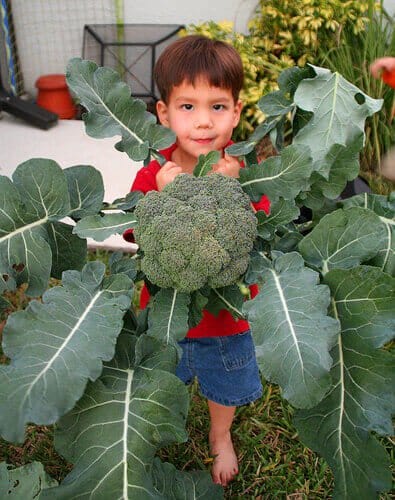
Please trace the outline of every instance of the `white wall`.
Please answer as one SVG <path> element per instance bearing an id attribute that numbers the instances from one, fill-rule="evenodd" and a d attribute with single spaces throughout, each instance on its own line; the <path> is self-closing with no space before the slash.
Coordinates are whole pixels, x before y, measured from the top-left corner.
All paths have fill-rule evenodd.
<path id="1" fill-rule="evenodd" d="M 212 20 L 216 21 L 229 20 L 234 22 L 236 30 L 246 32 L 247 23 L 259 0 L 144 0 L 124 0 L 125 22 L 134 23 L 161 23 L 180 24 L 197 23 Z M 395 0 L 384 0 L 384 6 L 392 16 L 395 14 Z"/>
<path id="2" fill-rule="evenodd" d="M 395 14 L 395 0 L 384 0 L 384 6 L 392 16 L 393 15 Z"/>
<path id="3" fill-rule="evenodd" d="M 173 24 L 184 24 L 204 22 L 210 20 L 218 21 L 227 20 L 235 22 L 235 30 L 245 32 L 247 27 L 247 23 L 259 0 L 124 0 L 125 23 L 150 23 Z"/>

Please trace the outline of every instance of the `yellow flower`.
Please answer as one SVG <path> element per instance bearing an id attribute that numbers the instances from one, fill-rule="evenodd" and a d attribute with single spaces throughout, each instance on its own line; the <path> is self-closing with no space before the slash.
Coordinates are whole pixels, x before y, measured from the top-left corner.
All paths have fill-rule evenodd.
<path id="1" fill-rule="evenodd" d="M 299 20 L 297 25 L 299 30 L 304 30 L 306 28 L 307 22 L 307 18 L 303 18 Z"/>
<path id="2" fill-rule="evenodd" d="M 322 24 L 322 19 L 315 19 L 311 21 L 310 25 L 314 30 L 318 30 L 318 28 L 320 28 Z"/>
<path id="3" fill-rule="evenodd" d="M 338 24 L 337 21 L 333 20 L 325 22 L 325 26 L 326 28 L 331 30 L 335 32 L 339 26 L 339 22 Z"/>
<path id="4" fill-rule="evenodd" d="M 279 36 L 285 40 L 292 41 L 292 33 L 289 31 L 280 31 L 279 34 Z"/>
<path id="5" fill-rule="evenodd" d="M 304 54 L 304 55 L 300 57 L 297 61 L 297 65 L 301 67 L 305 66 L 308 60 L 308 58 L 307 54 Z"/>
<path id="6" fill-rule="evenodd" d="M 225 20 L 218 23 L 219 27 L 224 31 L 230 33 L 233 31 L 234 23 L 231 21 Z"/>

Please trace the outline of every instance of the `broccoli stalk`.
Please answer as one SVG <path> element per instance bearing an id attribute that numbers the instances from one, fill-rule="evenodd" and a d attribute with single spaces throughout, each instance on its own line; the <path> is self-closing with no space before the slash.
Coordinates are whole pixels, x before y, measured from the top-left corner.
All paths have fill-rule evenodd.
<path id="1" fill-rule="evenodd" d="M 198 178 L 188 174 L 180 174 L 160 192 L 152 191 L 137 203 L 135 214 L 138 222 L 135 231 L 135 237 L 141 259 L 141 269 L 152 283 L 163 288 L 174 288 L 183 292 L 192 292 L 206 286 L 217 288 L 226 286 L 236 283 L 247 269 L 249 262 L 249 255 L 257 234 L 257 220 L 250 204 L 250 199 L 243 191 L 237 179 L 215 174 Z"/>

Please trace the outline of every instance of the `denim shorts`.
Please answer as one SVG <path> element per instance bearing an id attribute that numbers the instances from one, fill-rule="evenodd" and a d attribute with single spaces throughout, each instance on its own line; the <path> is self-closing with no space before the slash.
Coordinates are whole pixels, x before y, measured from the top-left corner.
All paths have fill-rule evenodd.
<path id="1" fill-rule="evenodd" d="M 179 342 L 182 349 L 182 356 L 175 374 L 186 384 L 190 384 L 197 376 L 201 394 L 208 399 L 217 403 L 227 406 L 239 406 L 247 404 L 259 398 L 262 394 L 262 386 L 255 355 L 255 349 L 250 330 L 242 333 L 226 336 L 203 338 L 186 338 Z"/>

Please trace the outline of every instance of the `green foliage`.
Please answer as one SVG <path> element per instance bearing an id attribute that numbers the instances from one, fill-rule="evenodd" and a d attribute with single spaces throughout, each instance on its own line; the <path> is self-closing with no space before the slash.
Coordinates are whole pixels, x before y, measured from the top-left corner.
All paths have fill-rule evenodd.
<path id="1" fill-rule="evenodd" d="M 72 233 L 73 226 L 60 221 L 65 217 L 83 217 L 98 211 L 102 204 L 104 193 L 103 181 L 99 172 L 91 166 L 75 166 L 62 170 L 53 160 L 36 158 L 29 160 L 19 165 L 13 174 L 13 181 L 3 176 L 0 185 L 1 199 L 0 266 L 1 270 L 0 291 L 13 290 L 22 283 L 28 283 L 27 293 L 31 296 L 39 296 L 47 287 L 50 276 L 60 278 L 62 272 L 70 268 L 81 270 L 86 256 L 86 242 Z"/>
<path id="2" fill-rule="evenodd" d="M 248 268 L 241 287 L 258 282 L 261 290 L 253 300 L 245 300 L 239 287 L 206 280 L 192 293 L 151 285 L 152 298 L 148 308 L 137 315 L 130 309 L 132 282 L 147 277 L 135 267 L 135 260 L 114 256 L 107 274 L 102 264 L 77 262 L 78 249 L 72 251 L 71 263 L 83 271 L 63 269 L 63 283 L 44 294 L 42 301 L 31 301 L 26 310 L 9 315 L 2 345 L 9 362 L 0 366 L 0 433 L 8 439 L 22 441 L 26 424 L 55 423 L 55 448 L 75 466 L 58 487 L 43 490 L 42 498 L 175 498 L 221 498 L 222 492 L 204 473 L 180 472 L 155 457 L 161 447 L 186 440 L 185 425 L 188 405 L 187 390 L 174 375 L 178 356 L 177 343 L 189 326 L 198 322 L 204 307 L 216 313 L 221 307 L 249 320 L 257 350 L 257 358 L 268 383 L 277 383 L 282 395 L 297 409 L 295 423 L 303 440 L 323 456 L 335 474 L 334 499 L 375 498 L 378 491 L 391 488 L 387 454 L 378 437 L 391 432 L 393 357 L 385 347 L 395 332 L 394 255 L 395 196 L 358 196 L 344 202 L 337 198 L 347 181 L 357 175 L 358 154 L 364 143 L 364 120 L 375 113 L 382 104 L 331 71 L 312 66 L 306 69 L 290 68 L 279 76 L 279 90 L 264 97 L 259 104 L 268 117 L 245 141 L 229 148 L 245 162 L 238 181 L 205 174 L 216 155 L 200 159 L 196 177 L 181 175 L 163 191 L 141 199 L 131 196 L 113 202 L 121 213 L 105 214 L 101 182 L 93 182 L 87 199 L 77 206 L 78 193 L 71 193 L 71 185 L 80 191 L 87 173 L 76 171 L 70 184 L 58 166 L 49 160 L 25 162 L 11 181 L 0 177 L 0 190 L 3 194 L 0 243 L 3 291 L 23 282 L 45 284 L 59 264 L 48 261 L 49 252 L 34 252 L 36 267 L 31 267 L 25 256 L 35 249 L 36 239 L 26 237 L 35 229 L 47 244 L 46 224 L 70 214 L 79 220 L 73 232 L 74 238 L 92 235 L 97 239 L 124 229 L 127 220 L 142 235 L 157 216 L 169 218 L 149 231 L 145 254 L 169 238 L 172 250 L 166 253 L 175 275 L 184 256 L 171 234 L 174 225 L 178 239 L 184 227 L 183 251 L 200 239 L 190 232 L 216 226 L 221 245 L 215 249 L 217 259 L 232 247 L 236 260 L 244 243 Z M 72 91 L 93 104 L 86 119 L 88 130 L 103 136 L 122 134 L 122 148 L 144 161 L 159 154 L 154 146 L 170 140 L 169 133 L 148 116 L 145 128 L 143 105 L 129 97 L 113 72 L 93 67 L 89 62 L 74 59 L 67 70 Z M 254 220 L 254 243 L 241 241 L 239 204 Z M 280 154 L 259 163 L 256 148 L 260 140 L 270 135 Z M 272 201 L 272 213 L 252 215 L 248 203 L 267 193 Z M 212 260 L 214 247 L 207 243 L 197 252 L 199 266 L 221 273 Z M 284 147 L 285 115 L 291 115 L 292 143 Z M 312 208 L 312 220 L 305 224 L 296 218 L 302 205 Z M 213 189 L 206 194 L 201 190 L 206 184 Z M 26 266 L 30 272 L 14 275 Z M 262 425 L 257 414 L 253 425 Z M 146 224 L 139 213 L 145 209 Z"/>
<path id="3" fill-rule="evenodd" d="M 296 251 L 277 257 L 262 276 L 265 284 L 258 296 L 245 304 L 244 311 L 248 317 L 252 331 L 256 333 L 254 337 L 257 357 L 261 371 L 265 378 L 279 384 L 283 389 L 283 396 L 296 407 L 311 407 L 318 403 L 327 392 L 331 382 L 329 372 L 332 362 L 329 352 L 336 340 L 340 325 L 336 319 L 326 316 L 330 300 L 330 294 L 327 287 L 320 284 L 318 274 L 304 265 L 303 259 Z M 286 357 L 293 369 L 290 372 L 288 363 L 283 365 L 282 361 Z M 303 315 L 306 310 L 310 311 L 308 315 Z M 311 349 L 314 343 L 315 349 Z"/>
<path id="4" fill-rule="evenodd" d="M 8 367 L 0 366 L 0 408 L 2 416 L 0 427 L 0 432 L 7 440 L 19 442 L 23 441 L 25 424 L 31 421 L 52 425 L 59 417 L 72 408 L 83 393 L 88 379 L 95 380 L 101 373 L 103 360 L 109 360 L 113 357 L 115 341 L 123 325 L 122 317 L 130 302 L 132 283 L 123 273 L 104 280 L 105 266 L 97 261 L 86 265 L 81 273 L 74 271 L 64 272 L 62 286 L 54 287 L 46 291 L 43 297 L 43 303 L 32 301 L 26 309 L 11 315 L 3 332 L 3 351 L 13 361 Z M 59 323 L 54 336 L 53 332 L 55 323 Z M 102 325 L 98 332 L 97 326 L 98 322 Z M 63 386 L 64 380 L 68 380 L 67 386 Z M 29 349 L 24 348 L 29 343 Z"/>
<path id="5" fill-rule="evenodd" d="M 268 498 L 282 498 L 292 494 L 311 498 L 330 499 L 333 485 L 333 479 L 329 468 L 324 461 L 300 442 L 292 422 L 293 411 L 289 404 L 280 396 L 278 388 L 263 381 L 264 387 L 263 397 L 250 405 L 237 408 L 233 428 L 233 437 L 240 464 L 240 473 L 224 492 L 224 498 L 231 500 L 242 497 L 254 499 L 262 495 Z M 187 422 L 188 441 L 168 446 L 160 450 L 158 455 L 163 462 L 169 462 L 181 471 L 198 470 L 211 483 L 211 478 L 203 471 L 212 464 L 207 435 L 209 424 L 206 401 L 199 393 L 197 384 L 193 383 L 189 389 L 190 405 Z M 12 463 L 14 467 L 40 460 L 44 465 L 46 472 L 60 483 L 71 470 L 72 464 L 66 463 L 57 455 L 53 445 L 53 426 L 49 428 L 31 425 L 27 427 L 25 444 L 18 446 L 0 440 L 0 461 Z M 389 500 L 390 495 L 383 495 L 379 498 Z M 388 438 L 388 448 L 392 444 Z"/>
<path id="6" fill-rule="evenodd" d="M 137 221 L 134 234 L 142 254 L 141 269 L 151 282 L 163 288 L 174 288 L 181 292 L 192 292 L 206 286 L 217 288 L 234 284 L 245 272 L 248 266 L 250 252 L 256 237 L 256 228 L 257 222 L 250 205 L 250 199 L 242 190 L 237 180 L 218 174 L 200 177 L 184 174 L 178 176 L 160 192 L 152 191 L 139 201 L 136 207 L 135 214 Z"/>
<path id="7" fill-rule="evenodd" d="M 338 269 L 328 272 L 324 278 L 331 288 L 333 313 L 341 322 L 342 332 L 331 354 L 334 362 L 331 374 L 332 378 L 332 387 L 323 400 L 314 409 L 297 411 L 295 422 L 302 439 L 310 446 L 324 456 L 334 472 L 335 480 L 335 489 L 334 494 L 336 498 L 374 498 L 377 491 L 385 488 L 391 481 L 388 455 L 369 431 L 374 431 L 380 434 L 392 432 L 391 414 L 394 402 L 393 385 L 393 357 L 379 348 L 394 335 L 388 328 L 393 316 L 394 301 L 390 299 L 394 280 L 377 269 L 366 266 L 359 266 L 346 271 Z M 311 428 L 320 429 L 319 435 L 312 439 Z M 358 308 L 359 314 L 352 314 Z M 363 447 L 364 453 L 357 452 Z"/>
<path id="8" fill-rule="evenodd" d="M 240 181 L 245 190 L 247 185 L 251 196 L 256 196 L 260 193 L 266 193 L 273 202 L 280 197 L 288 200 L 297 197 L 299 203 L 316 210 L 322 208 L 327 198 L 336 199 L 342 192 L 347 182 L 358 175 L 358 155 L 363 146 L 364 132 L 364 120 L 379 110 L 382 104 L 381 100 L 373 99 L 345 80 L 341 75 L 332 73 L 328 70 L 311 66 L 310 70 L 293 68 L 284 71 L 279 79 L 279 91 L 265 96 L 259 101 L 259 105 L 268 115 L 267 122 L 273 122 L 275 118 L 282 118 L 285 102 L 293 117 L 291 124 L 292 145 L 285 147 L 277 139 L 284 136 L 284 122 L 279 120 L 274 132 L 281 154 L 243 170 L 240 175 Z M 252 145 L 262 138 L 260 134 L 254 141 L 249 140 L 238 145 L 238 154 L 248 154 Z M 253 183 L 249 180 L 250 174 L 255 179 Z M 259 168 L 266 165 L 270 168 Z M 284 104 L 280 107 L 279 100 Z"/>
<path id="9" fill-rule="evenodd" d="M 245 83 L 241 96 L 244 105 L 239 126 L 235 132 L 235 139 L 244 140 L 267 116 L 265 110 L 256 106 L 261 96 L 278 88 L 277 83 L 280 74 L 284 69 L 297 65 L 302 67 L 307 63 L 317 64 L 340 74 L 368 95 L 383 100 L 382 110 L 366 120 L 365 131 L 365 144 L 360 157 L 361 170 L 379 177 L 382 157 L 395 142 L 394 109 L 394 91 L 380 79 L 373 78 L 368 67 L 377 58 L 395 54 L 395 39 L 394 20 L 384 11 L 382 0 L 369 0 L 362 2 L 355 0 L 345 2 L 340 0 L 304 0 L 300 3 L 287 0 L 261 0 L 249 24 L 248 34 L 234 32 L 232 23 L 211 21 L 186 27 L 185 34 L 197 33 L 231 43 L 240 53 L 245 71 Z M 372 184 L 375 178 L 367 177 Z M 390 190 L 383 185 L 383 192 Z"/>
<path id="10" fill-rule="evenodd" d="M 7 465 L 4 461 L 0 465 L 0 492 L 7 494 L 7 498 L 17 500 L 23 498 L 34 498 L 39 496 L 42 489 L 52 487 L 57 485 L 57 482 L 50 477 L 45 471 L 41 462 L 33 462 L 24 466 L 17 468 Z"/>
<path id="11" fill-rule="evenodd" d="M 369 4 L 381 2 L 352 0 L 345 2 L 341 0 L 303 0 L 299 3 L 288 0 L 261 0 L 249 25 L 251 35 L 257 40 L 259 39 L 261 48 L 271 55 L 271 62 L 288 60 L 292 65 L 297 64 L 302 66 L 307 62 L 313 62 L 319 48 L 328 49 L 338 44 L 343 30 L 351 29 L 355 34 L 364 30 L 368 12 Z"/>
<path id="12" fill-rule="evenodd" d="M 297 2 L 286 0 L 260 0 L 250 22 L 247 34 L 235 32 L 232 23 L 227 21 L 217 23 L 210 21 L 197 25 L 191 24 L 185 29 L 186 34 L 199 34 L 231 43 L 238 51 L 242 59 L 245 72 L 245 84 L 241 96 L 244 106 L 240 124 L 234 136 L 239 140 L 243 140 L 264 120 L 264 114 L 256 105 L 261 96 L 277 89 L 278 77 L 283 70 L 296 65 L 303 66 L 308 62 L 320 64 L 320 53 L 324 54 L 343 43 L 343 32 L 348 31 L 355 35 L 364 31 L 369 9 L 374 3 L 376 8 L 380 8 L 380 2 L 373 0 L 364 1 L 352 0 L 345 2 L 341 0 L 305 0 Z"/>
<path id="13" fill-rule="evenodd" d="M 86 61 L 76 58 L 70 61 L 67 70 L 67 77 L 69 86 L 87 111 L 83 116 L 86 127 L 87 134 L 96 138 L 110 137 L 119 134 L 123 139 L 116 145 L 116 149 L 122 152 L 126 152 L 134 161 L 144 160 L 149 161 L 150 155 L 158 150 L 169 146 L 175 141 L 174 133 L 169 129 L 162 129 L 159 134 L 155 117 L 146 111 L 146 104 L 140 100 L 130 100 L 130 87 L 120 79 L 117 72 L 109 68 L 99 68 L 93 61 Z"/>
<path id="14" fill-rule="evenodd" d="M 116 354 L 110 363 L 106 364 L 99 379 L 88 386 L 84 395 L 78 402 L 73 411 L 60 420 L 56 437 L 58 450 L 76 466 L 55 491 L 48 489 L 43 492 L 42 498 L 68 499 L 84 494 L 89 496 L 93 491 L 97 497 L 131 498 L 164 498 L 156 491 L 146 467 L 154 458 L 156 449 L 172 442 L 186 440 L 184 427 L 188 406 L 187 392 L 182 382 L 169 372 L 174 366 L 176 359 L 174 349 L 163 350 L 158 342 L 147 336 L 137 337 L 127 334 L 121 334 L 118 339 Z M 125 476 L 130 478 L 125 485 Z M 107 410 L 111 403 L 111 411 Z"/>
<path id="15" fill-rule="evenodd" d="M 366 143 L 361 156 L 361 169 L 366 172 L 380 174 L 380 169 L 382 156 L 395 142 L 394 101 L 394 91 L 380 79 L 373 78 L 370 72 L 370 65 L 378 58 L 395 54 L 395 19 L 388 16 L 382 9 L 379 13 L 369 14 L 369 20 L 365 29 L 358 33 L 354 33 L 349 28 L 342 31 L 342 42 L 332 49 L 319 51 L 319 59 L 324 66 L 343 75 L 346 79 L 372 97 L 383 99 L 383 105 L 381 111 L 369 118 L 366 123 Z"/>

